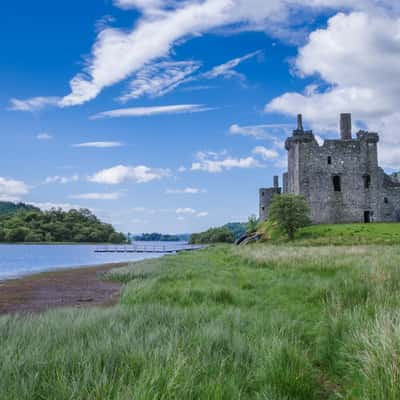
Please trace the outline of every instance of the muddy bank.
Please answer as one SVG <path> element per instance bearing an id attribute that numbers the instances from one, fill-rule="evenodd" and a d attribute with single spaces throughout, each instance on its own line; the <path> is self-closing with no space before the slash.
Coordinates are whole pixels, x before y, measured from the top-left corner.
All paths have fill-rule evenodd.
<path id="1" fill-rule="evenodd" d="M 22 278 L 0 282 L 0 314 L 23 313 L 41 312 L 51 308 L 62 307 L 68 307 L 105 306 L 114 304 L 118 301 L 120 292 L 121 284 L 113 282 L 103 281 L 99 278 L 101 274 L 114 268 L 126 265 L 128 263 L 119 263 L 117 264 L 109 264 L 98 266 L 70 269 L 48 272 Z"/>

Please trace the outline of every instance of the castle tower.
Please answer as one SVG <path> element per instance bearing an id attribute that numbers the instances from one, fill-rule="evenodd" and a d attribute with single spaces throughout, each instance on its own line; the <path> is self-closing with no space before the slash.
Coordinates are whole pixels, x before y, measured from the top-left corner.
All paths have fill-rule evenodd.
<path id="1" fill-rule="evenodd" d="M 307 164 L 312 156 L 312 151 L 309 149 L 314 146 L 318 146 L 312 131 L 305 131 L 303 127 L 302 115 L 300 113 L 297 117 L 297 127 L 293 132 L 292 136 L 287 139 L 285 143 L 285 147 L 288 152 L 288 173 L 284 183 L 285 191 L 297 194 L 303 194 L 304 190 L 304 186 L 303 177 L 306 176 Z"/>
<path id="2" fill-rule="evenodd" d="M 280 195 L 282 190 L 279 186 L 279 178 L 278 176 L 274 176 L 274 186 L 271 188 L 264 188 L 260 189 L 259 194 L 259 217 L 261 221 L 267 220 L 268 218 L 268 212 L 270 204 L 272 200 L 275 195 Z"/>

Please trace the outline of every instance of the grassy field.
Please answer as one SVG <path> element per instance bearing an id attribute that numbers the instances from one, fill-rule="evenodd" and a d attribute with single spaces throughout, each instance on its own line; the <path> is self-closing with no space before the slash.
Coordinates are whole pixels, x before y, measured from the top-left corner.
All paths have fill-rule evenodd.
<path id="1" fill-rule="evenodd" d="M 359 224 L 348 224 L 326 225 L 314 225 L 301 229 L 297 235 L 296 240 L 296 245 L 347 245 L 370 244 L 400 244 L 400 223 L 383 223 L 363 224 Z"/>
<path id="2" fill-rule="evenodd" d="M 32 317 L 0 317 L 0 399 L 14 400 L 59 399 L 180 399 L 210 399 L 303 400 L 326 399 L 398 400 L 400 396 L 400 247 L 376 245 L 349 247 L 319 246 L 315 247 L 259 245 L 244 247 L 221 245 L 197 252 L 144 261 L 112 272 L 106 278 L 125 282 L 120 305 L 108 309 L 59 310 Z"/>

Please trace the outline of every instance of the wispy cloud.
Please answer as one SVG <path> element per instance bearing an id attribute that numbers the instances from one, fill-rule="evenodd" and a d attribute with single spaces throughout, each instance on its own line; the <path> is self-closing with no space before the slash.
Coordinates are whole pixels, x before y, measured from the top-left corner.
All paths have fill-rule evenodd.
<path id="1" fill-rule="evenodd" d="M 147 183 L 155 180 L 159 180 L 169 175 L 169 171 L 165 169 L 160 169 L 152 168 L 145 166 L 132 166 L 118 165 L 111 168 L 101 170 L 89 178 L 90 181 L 95 183 L 115 185 L 120 184 L 124 182 Z"/>
<path id="2" fill-rule="evenodd" d="M 223 153 L 206 152 L 200 152 L 196 154 L 197 162 L 192 163 L 191 170 L 194 171 L 204 171 L 212 173 L 219 173 L 225 170 L 230 170 L 236 168 L 246 169 L 260 167 L 262 166 L 259 161 L 251 156 L 242 158 L 236 158 L 227 156 Z"/>
<path id="3" fill-rule="evenodd" d="M 199 194 L 207 192 L 203 189 L 188 187 L 187 188 L 181 189 L 168 189 L 166 190 L 166 194 Z"/>
<path id="4" fill-rule="evenodd" d="M 196 210 L 192 208 L 180 208 L 176 209 L 176 214 L 181 215 L 189 215 L 196 214 Z"/>
<path id="5" fill-rule="evenodd" d="M 62 107 L 82 104 L 95 98 L 106 88 L 123 81 L 142 69 L 146 65 L 171 55 L 175 47 L 182 43 L 185 39 L 217 29 L 235 26 L 239 29 L 230 29 L 230 34 L 241 32 L 245 29 L 255 31 L 265 30 L 273 33 L 290 28 L 294 25 L 290 17 L 298 14 L 300 6 L 304 12 L 314 12 L 323 13 L 327 10 L 334 10 L 361 11 L 379 10 L 374 14 L 382 14 L 396 8 L 396 3 L 391 0 L 314 0 L 306 4 L 303 0 L 285 0 L 277 1 L 255 0 L 206 0 L 200 1 L 188 0 L 184 1 L 170 0 L 115 0 L 114 4 L 124 9 L 135 8 L 139 10 L 139 17 L 131 30 L 114 28 L 106 25 L 99 33 L 83 69 L 70 80 L 70 93 L 61 99 L 59 103 Z"/>
<path id="6" fill-rule="evenodd" d="M 232 124 L 229 129 L 229 133 L 232 135 L 245 136 L 252 137 L 259 140 L 268 139 L 272 140 L 277 147 L 283 147 L 283 142 L 278 135 L 284 134 L 286 137 L 293 125 L 285 124 L 270 124 L 252 125 L 242 126 L 238 124 Z"/>
<path id="7" fill-rule="evenodd" d="M 260 55 L 263 51 L 257 51 L 229 61 L 223 64 L 216 66 L 209 71 L 204 73 L 198 73 L 202 63 L 195 61 L 165 61 L 147 65 L 136 74 L 136 78 L 130 84 L 127 93 L 120 97 L 120 101 L 125 101 L 139 98 L 143 96 L 156 97 L 162 96 L 174 90 L 179 86 L 185 83 L 207 79 L 208 80 L 222 77 L 226 79 L 236 77 L 243 81 L 245 80 L 245 76 L 235 71 L 235 68 L 245 61 Z M 202 89 L 209 88 L 209 86 L 196 87 Z"/>
<path id="8" fill-rule="evenodd" d="M 41 140 L 50 140 L 54 137 L 53 136 L 45 132 L 43 132 L 36 135 L 36 139 Z"/>
<path id="9" fill-rule="evenodd" d="M 204 74 L 203 76 L 208 79 L 214 79 L 219 77 L 230 78 L 236 77 L 241 79 L 245 79 L 245 75 L 241 74 L 233 69 L 245 61 L 260 55 L 263 53 L 260 49 L 259 51 L 253 52 L 241 57 L 236 58 L 231 60 L 226 63 L 219 65 L 215 67 L 210 71 Z"/>
<path id="10" fill-rule="evenodd" d="M 30 189 L 28 185 L 22 181 L 15 180 L 2 177 L 0 177 L 0 201 L 20 201 L 21 197 L 29 193 L 29 189 Z"/>
<path id="11" fill-rule="evenodd" d="M 96 142 L 87 142 L 75 144 L 71 145 L 74 147 L 81 148 L 110 148 L 121 147 L 124 145 L 120 142 L 114 141 L 98 141 Z"/>
<path id="12" fill-rule="evenodd" d="M 138 8 L 142 16 L 131 31 L 112 28 L 107 28 L 100 32 L 92 49 L 92 53 L 83 72 L 78 73 L 70 82 L 71 92 L 62 99 L 63 106 L 82 104 L 97 97 L 103 89 L 122 81 L 141 69 L 147 64 L 159 59 L 170 55 L 176 45 L 192 35 L 204 33 L 214 29 L 229 26 L 235 24 L 258 31 L 267 25 L 267 21 L 282 21 L 286 23 L 290 8 L 295 8 L 304 3 L 299 0 L 293 1 L 237 0 L 178 1 L 136 0 L 117 0 L 117 4 L 124 8 Z M 313 6 L 321 8 L 326 1 L 313 1 Z"/>
<path id="13" fill-rule="evenodd" d="M 179 220 L 183 220 L 186 218 L 184 217 L 194 216 L 198 218 L 203 218 L 208 216 L 209 214 L 208 212 L 204 211 L 198 211 L 192 208 L 188 207 L 186 208 L 179 208 L 175 210 L 175 212 L 177 215 Z"/>
<path id="14" fill-rule="evenodd" d="M 187 78 L 200 68 L 201 63 L 193 61 L 181 61 L 179 62 L 169 61 L 158 63 L 146 66 L 138 72 L 135 79 L 131 82 L 127 93 L 120 98 L 120 100 L 125 101 L 132 99 L 136 99 L 146 95 L 150 97 L 158 97 L 170 92 L 185 82 Z"/>
<path id="15" fill-rule="evenodd" d="M 57 176 L 59 175 L 54 176 L 50 176 L 45 179 L 44 183 L 47 184 L 57 183 L 61 184 L 65 184 L 73 182 L 77 182 L 79 179 L 79 175 L 75 174 L 77 175 L 67 176 Z"/>
<path id="16" fill-rule="evenodd" d="M 210 108 L 203 105 L 195 104 L 185 104 L 181 105 L 170 105 L 166 106 L 144 107 L 137 107 L 118 109 L 99 113 L 92 116 L 91 119 L 111 118 L 128 117 L 138 117 L 159 115 L 168 114 L 175 114 L 188 113 L 203 112 L 213 110 L 213 108 Z"/>
<path id="17" fill-rule="evenodd" d="M 14 98 L 10 100 L 10 105 L 9 110 L 14 111 L 21 111 L 30 112 L 39 111 L 49 106 L 58 106 L 60 99 L 59 97 L 35 97 L 27 99 L 18 99 Z"/>
<path id="18" fill-rule="evenodd" d="M 81 194 L 71 195 L 68 197 L 72 199 L 91 200 L 116 200 L 121 198 L 123 193 L 119 192 L 113 192 L 111 193 L 87 193 Z"/>

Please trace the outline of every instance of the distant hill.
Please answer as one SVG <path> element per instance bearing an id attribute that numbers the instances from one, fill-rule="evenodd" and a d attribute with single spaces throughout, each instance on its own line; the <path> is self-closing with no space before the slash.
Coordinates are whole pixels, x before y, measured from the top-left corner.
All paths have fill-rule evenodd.
<path id="1" fill-rule="evenodd" d="M 133 236 L 131 239 L 135 241 L 168 241 L 170 242 L 175 241 L 188 241 L 190 236 L 189 234 L 174 235 L 157 233 L 142 233 L 144 234 Z"/>
<path id="2" fill-rule="evenodd" d="M 126 243 L 126 239 L 124 235 L 115 231 L 112 225 L 101 222 L 90 210 L 85 209 L 65 211 L 58 209 L 53 209 L 49 211 L 43 211 L 36 207 L 20 203 L 16 204 L 5 202 L 0 202 L 0 242 L 16 243 L 27 242 L 79 242 L 102 243 L 108 242 L 115 243 Z"/>
<path id="3" fill-rule="evenodd" d="M 201 244 L 220 243 L 224 242 L 231 243 L 243 236 L 246 232 L 247 224 L 245 223 L 229 223 L 219 227 L 215 228 L 211 228 L 204 232 L 192 234 L 189 242 L 192 244 Z"/>
<path id="4" fill-rule="evenodd" d="M 15 213 L 21 211 L 40 211 L 40 209 L 34 206 L 28 204 L 22 203 L 17 203 L 2 201 L 0 201 L 0 215 L 10 214 Z"/>

